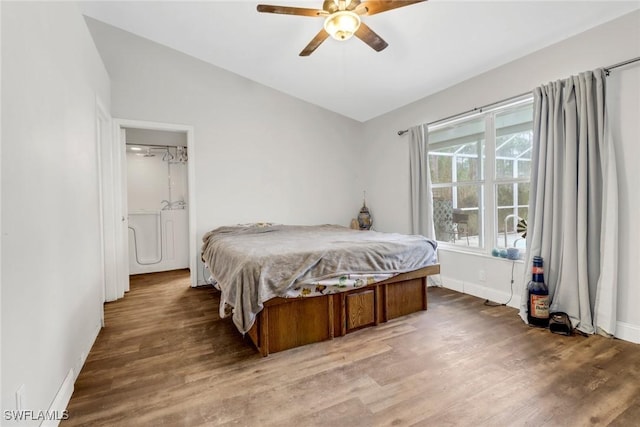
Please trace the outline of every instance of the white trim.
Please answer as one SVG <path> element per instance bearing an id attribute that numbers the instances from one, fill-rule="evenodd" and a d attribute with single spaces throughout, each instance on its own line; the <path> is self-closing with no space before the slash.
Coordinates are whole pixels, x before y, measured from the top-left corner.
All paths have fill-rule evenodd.
<path id="1" fill-rule="evenodd" d="M 479 215 L 479 246 L 489 253 L 496 244 L 494 240 L 498 229 L 497 221 L 498 214 L 497 210 L 498 198 L 495 191 L 496 187 L 495 183 L 496 153 L 496 141 L 497 133 L 495 127 L 496 123 L 495 116 L 495 112 L 491 111 L 485 118 L 485 157 L 482 163 L 484 182 L 480 189 L 481 195 Z"/>
<path id="2" fill-rule="evenodd" d="M 117 200 L 119 180 L 117 175 L 119 155 L 118 151 L 117 136 L 114 132 L 113 121 L 109 112 L 100 99 L 96 98 L 96 125 L 101 134 L 97 135 L 98 143 L 98 157 L 99 165 L 98 170 L 101 235 L 102 244 L 101 253 L 104 267 L 102 273 L 104 282 L 103 301 L 115 301 L 124 295 L 125 284 L 120 279 L 119 271 L 120 267 L 119 252 L 121 219 L 119 214 Z M 105 122 L 103 129 L 97 124 L 101 121 Z"/>
<path id="3" fill-rule="evenodd" d="M 459 280 L 444 276 L 442 276 L 442 283 L 443 287 L 459 292 L 477 297 L 482 299 L 486 299 L 494 303 L 503 304 L 508 302 L 508 307 L 519 308 L 520 304 L 520 294 L 515 292 L 517 291 L 515 283 L 513 287 L 513 294 L 510 300 L 511 290 L 504 291 L 498 290 L 472 282 L 468 282 Z"/>
<path id="4" fill-rule="evenodd" d="M 497 189 L 497 185 L 501 185 L 521 183 L 530 183 L 530 178 L 511 177 L 496 179 L 496 141 L 497 137 L 496 126 L 496 116 L 500 113 L 522 106 L 533 106 L 533 96 L 529 93 L 496 104 L 492 104 L 490 108 L 475 110 L 461 115 L 433 126 L 428 126 L 429 132 L 448 126 L 454 123 L 484 123 L 484 130 L 477 135 L 484 134 L 484 157 L 482 157 L 480 139 L 476 142 L 470 141 L 450 144 L 446 141 L 454 141 L 454 139 L 433 142 L 429 143 L 429 156 L 440 156 L 432 150 L 446 147 L 476 143 L 479 151 L 474 155 L 480 162 L 480 171 L 478 179 L 461 182 L 456 179 L 456 163 L 451 164 L 451 182 L 432 184 L 432 189 L 451 189 L 453 207 L 458 207 L 456 189 L 463 186 L 473 186 L 479 189 L 479 197 L 477 210 L 478 220 L 478 246 L 466 248 L 469 253 L 479 252 L 489 254 L 494 247 L 500 247 L 495 239 L 500 237 L 498 220 L 499 212 Z M 442 248 L 450 248 L 446 241 L 437 240 Z M 513 195 L 517 207 L 517 191 Z M 443 153 L 447 156 L 454 156 L 454 153 Z M 463 208 L 468 211 L 474 208 Z"/>
<path id="5" fill-rule="evenodd" d="M 520 295 L 515 293 L 515 282 L 514 284 L 513 295 L 510 294 L 510 290 L 503 291 L 490 288 L 484 285 L 480 285 L 472 282 L 465 282 L 464 284 L 466 293 L 481 298 L 486 299 L 493 303 L 504 304 L 508 302 L 507 306 L 514 308 L 519 308 L 520 304 Z"/>
<path id="6" fill-rule="evenodd" d="M 75 374 L 74 383 L 80 373 L 88 355 L 96 341 L 99 334 L 102 328 L 102 325 L 97 325 L 91 338 L 88 342 L 80 356 L 80 362 L 76 368 L 77 372 Z"/>
<path id="7" fill-rule="evenodd" d="M 189 255 L 190 283 L 192 287 L 197 287 L 197 258 L 198 250 L 196 236 L 196 228 L 195 165 L 195 147 L 194 126 L 165 123 L 115 118 L 114 123 L 118 136 L 121 128 L 126 128 L 145 129 L 149 130 L 168 131 L 177 131 L 186 132 L 187 136 L 187 153 L 189 161 L 187 163 L 188 195 L 189 219 Z M 125 165 L 120 165 L 121 168 Z"/>
<path id="8" fill-rule="evenodd" d="M 116 124 L 116 144 L 114 144 L 114 151 L 116 159 L 115 174 L 117 182 L 115 193 L 116 195 L 116 212 L 120 219 L 117 228 L 117 249 L 118 280 L 121 286 L 119 290 L 119 295 L 123 296 L 130 288 L 129 274 L 130 276 L 129 265 L 128 224 L 127 175 L 126 162 L 126 130 Z"/>
<path id="9" fill-rule="evenodd" d="M 457 292 L 464 293 L 464 282 L 460 280 L 454 279 L 450 277 L 444 276 L 441 275 L 441 283 L 443 287 L 449 289 L 453 290 Z"/>
<path id="10" fill-rule="evenodd" d="M 80 356 L 79 357 L 79 362 L 75 367 L 70 369 L 57 392 L 48 410 L 48 414 L 62 414 L 62 412 L 66 410 L 72 396 L 74 389 L 74 383 L 79 375 L 88 355 L 96 340 L 101 329 L 101 325 L 97 325 L 95 330 Z M 57 427 L 61 420 L 44 420 L 40 427 Z"/>
<path id="11" fill-rule="evenodd" d="M 50 414 L 54 413 L 59 414 L 63 413 L 66 409 L 74 390 L 74 382 L 77 375 L 74 371 L 74 369 L 70 369 L 64 380 L 47 412 Z M 44 420 L 41 425 L 41 427 L 56 427 L 60 424 L 60 420 Z"/>
<path id="12" fill-rule="evenodd" d="M 517 247 L 520 251 L 520 258 L 516 260 L 505 258 L 498 256 L 493 256 L 482 248 L 470 247 L 452 244 L 448 242 L 438 242 L 438 251 L 443 251 L 453 253 L 468 255 L 489 259 L 497 260 L 510 263 L 513 262 L 523 264 L 524 262 L 524 254 L 526 254 L 526 248 L 521 247 Z"/>
<path id="13" fill-rule="evenodd" d="M 614 334 L 616 338 L 638 344 L 640 344 L 640 326 L 631 324 L 625 322 L 617 321 L 616 326 L 616 333 Z"/>
<path id="14" fill-rule="evenodd" d="M 108 162 L 103 158 L 103 152 L 111 143 L 110 133 L 111 131 L 111 117 L 105 105 L 96 94 L 96 140 L 97 162 L 97 183 L 99 199 L 99 206 L 98 211 L 100 230 L 100 277 L 102 281 L 101 286 L 100 307 L 101 323 L 104 327 L 104 302 L 107 301 L 108 289 L 113 286 L 109 283 L 111 277 L 115 277 L 114 263 L 107 260 L 112 256 L 113 248 L 111 244 L 107 244 L 107 240 L 112 241 L 114 232 L 112 224 L 107 225 L 105 221 L 106 217 L 111 217 L 106 206 L 106 199 L 111 192 L 106 186 L 108 183 L 108 172 L 103 169 L 108 166 Z"/>
<path id="15" fill-rule="evenodd" d="M 504 303 L 509 299 L 510 293 L 493 289 L 486 286 L 454 279 L 450 277 L 442 276 L 442 283 L 443 287 L 465 294 L 471 295 L 498 303 Z M 633 343 L 640 344 L 640 326 L 624 322 L 617 321 L 615 337 L 619 339 Z M 519 309 L 520 307 L 520 294 L 515 292 L 517 291 L 514 283 L 514 293 L 508 306 Z"/>

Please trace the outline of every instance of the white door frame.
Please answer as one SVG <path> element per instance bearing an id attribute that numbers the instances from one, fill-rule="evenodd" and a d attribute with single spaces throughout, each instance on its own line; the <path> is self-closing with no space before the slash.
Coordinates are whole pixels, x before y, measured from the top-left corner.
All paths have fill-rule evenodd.
<path id="1" fill-rule="evenodd" d="M 128 291 L 129 279 L 128 239 L 123 236 L 128 236 L 127 224 L 126 197 L 126 150 L 125 143 L 121 138 L 122 130 L 128 128 L 163 131 L 185 132 L 187 137 L 187 153 L 189 161 L 187 163 L 188 195 L 189 227 L 189 255 L 190 283 L 192 287 L 197 287 L 197 258 L 196 225 L 195 176 L 195 155 L 194 126 L 126 119 L 114 118 L 113 136 L 114 153 L 118 161 L 114 164 L 115 169 L 113 185 L 115 198 L 117 206 L 117 216 L 121 228 L 117 231 L 118 245 L 117 267 L 119 283 L 117 287 L 119 291 Z"/>
<path id="2" fill-rule="evenodd" d="M 119 285 L 118 293 L 122 295 L 130 290 L 129 270 L 128 211 L 128 203 L 126 149 L 126 130 L 119 126 L 119 130 L 115 133 L 117 142 L 115 149 L 117 153 L 116 158 L 116 173 L 118 181 L 116 187 L 116 199 L 117 213 L 120 219 L 116 237 L 118 250 L 117 257 L 117 272 Z"/>
<path id="3" fill-rule="evenodd" d="M 100 276 L 102 280 L 101 287 L 101 316 L 102 326 L 104 326 L 104 302 L 117 299 L 112 290 L 115 290 L 116 272 L 116 250 L 114 237 L 116 228 L 112 186 L 113 178 L 113 163 L 112 120 L 109 111 L 99 97 L 96 97 L 96 144 L 97 156 L 100 238 L 101 271 Z"/>

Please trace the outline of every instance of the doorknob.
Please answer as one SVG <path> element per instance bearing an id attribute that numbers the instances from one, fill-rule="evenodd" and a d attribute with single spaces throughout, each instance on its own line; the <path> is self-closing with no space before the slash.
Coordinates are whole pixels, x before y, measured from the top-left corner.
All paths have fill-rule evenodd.
<path id="1" fill-rule="evenodd" d="M 125 222 L 125 218 L 123 215 L 121 220 L 123 221 L 121 222 Z"/>

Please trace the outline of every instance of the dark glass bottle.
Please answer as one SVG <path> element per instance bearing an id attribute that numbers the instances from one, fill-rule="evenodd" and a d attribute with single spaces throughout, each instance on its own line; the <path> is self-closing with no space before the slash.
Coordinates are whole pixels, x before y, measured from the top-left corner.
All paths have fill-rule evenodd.
<path id="1" fill-rule="evenodd" d="M 528 309 L 527 318 L 530 325 L 548 328 L 549 318 L 549 295 L 548 288 L 544 281 L 543 264 L 543 259 L 539 256 L 533 256 L 532 280 L 528 284 Z"/>

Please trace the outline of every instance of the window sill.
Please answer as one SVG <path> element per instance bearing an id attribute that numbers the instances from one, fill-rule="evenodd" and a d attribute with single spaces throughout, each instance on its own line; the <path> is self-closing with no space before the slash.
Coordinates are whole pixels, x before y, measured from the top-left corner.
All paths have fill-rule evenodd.
<path id="1" fill-rule="evenodd" d="M 485 249 L 479 248 L 468 248 L 455 245 L 452 245 L 441 242 L 438 242 L 438 251 L 442 250 L 447 252 L 456 253 L 475 256 L 485 258 L 494 259 L 502 261 L 509 262 L 524 263 L 524 259 L 526 256 L 526 252 L 519 248 L 521 250 L 520 254 L 520 258 L 516 260 L 512 260 L 507 258 L 493 256 L 485 251 Z"/>

